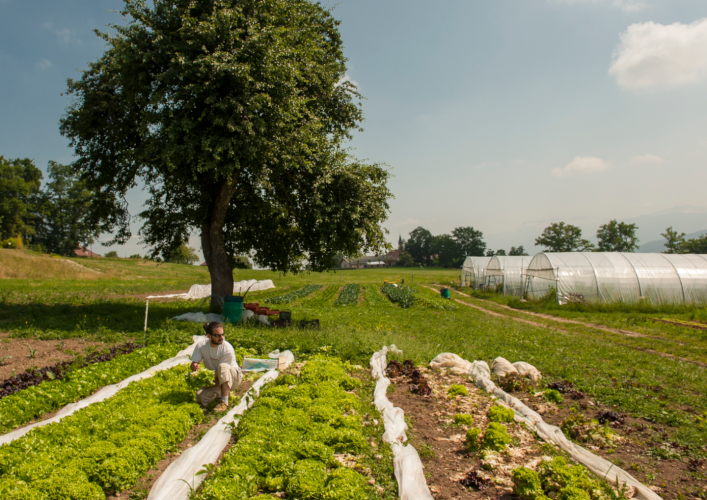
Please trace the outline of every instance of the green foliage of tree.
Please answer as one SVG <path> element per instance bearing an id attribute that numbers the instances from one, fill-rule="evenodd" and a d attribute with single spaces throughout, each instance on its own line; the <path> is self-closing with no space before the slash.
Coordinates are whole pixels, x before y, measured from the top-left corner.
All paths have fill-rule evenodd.
<path id="1" fill-rule="evenodd" d="M 232 270 L 235 269 L 253 269 L 252 263 L 249 258 L 245 256 L 240 255 L 238 256 L 229 256 L 229 264 Z"/>
<path id="2" fill-rule="evenodd" d="M 596 234 L 598 239 L 598 251 L 609 252 L 634 252 L 638 247 L 638 239 L 636 236 L 637 224 L 627 224 L 613 219 L 608 223 L 600 226 Z"/>
<path id="3" fill-rule="evenodd" d="M 707 233 L 697 238 L 685 240 L 680 247 L 680 253 L 689 254 L 707 254 Z"/>
<path id="4" fill-rule="evenodd" d="M 388 246 L 381 224 L 389 212 L 388 172 L 379 165 L 360 162 L 342 147 L 363 120 L 355 85 L 344 80 L 346 65 L 338 22 L 323 5 L 305 0 L 196 0 L 188 2 L 173 0 L 125 0 L 124 26 L 111 26 L 112 34 L 100 34 L 107 46 L 104 55 L 85 70 L 81 79 L 68 81 L 68 94 L 74 99 L 61 123 L 61 133 L 70 138 L 78 160 L 74 163 L 96 194 L 92 216 L 104 232 L 115 232 L 115 242 L 125 242 L 131 235 L 125 195 L 141 178 L 150 193 L 141 234 L 156 253 L 170 254 L 195 230 L 199 232 L 215 295 L 230 295 L 234 286 L 228 256 L 254 253 L 257 264 L 280 271 L 321 270 L 329 268 L 334 254 L 382 253 Z"/>
<path id="5" fill-rule="evenodd" d="M 461 267 L 464 257 L 459 244 L 452 236 L 445 234 L 433 238 L 432 247 L 432 254 L 437 254 L 437 265 L 448 268 L 453 267 Z"/>
<path id="6" fill-rule="evenodd" d="M 457 227 L 452 232 L 452 236 L 459 246 L 462 256 L 483 256 L 487 246 L 483 239 L 483 234 L 482 232 L 471 227 Z"/>
<path id="7" fill-rule="evenodd" d="M 429 265 L 432 260 L 432 246 L 434 241 L 434 237 L 430 231 L 421 227 L 418 227 L 412 231 L 406 245 L 406 250 L 412 257 L 416 264 Z"/>
<path id="8" fill-rule="evenodd" d="M 100 227 L 88 218 L 92 208 L 93 192 L 86 188 L 86 184 L 71 165 L 64 165 L 50 160 L 48 167 L 49 180 L 41 196 L 40 213 L 40 220 L 33 241 L 42 245 L 51 253 L 62 255 L 71 255 L 78 243 L 88 246 L 94 242 L 100 233 Z"/>
<path id="9" fill-rule="evenodd" d="M 170 252 L 169 256 L 164 260 L 167 262 L 181 264 L 191 265 L 199 261 L 199 258 L 194 249 L 188 246 L 185 243 L 181 243 L 178 247 Z"/>
<path id="10" fill-rule="evenodd" d="M 401 251 L 399 258 L 396 262 L 395 266 L 404 267 L 411 267 L 415 265 L 414 259 L 410 253 L 406 251 Z"/>
<path id="11" fill-rule="evenodd" d="M 118 251 L 110 251 L 103 255 L 107 258 L 118 258 L 119 256 L 117 252 Z"/>
<path id="12" fill-rule="evenodd" d="M 24 238 L 35 233 L 37 207 L 41 193 L 40 188 L 43 175 L 31 159 L 6 159 L 0 155 L 0 240 L 23 236 Z"/>
<path id="13" fill-rule="evenodd" d="M 510 256 L 528 256 L 528 254 L 525 250 L 523 246 L 524 245 L 517 246 L 519 247 L 512 246 L 508 254 Z"/>
<path id="14" fill-rule="evenodd" d="M 666 232 L 660 234 L 666 239 L 666 243 L 664 245 L 666 249 L 663 253 L 670 254 L 676 254 L 682 252 L 682 248 L 685 242 L 685 233 L 679 233 L 671 227 L 666 228 Z"/>
<path id="15" fill-rule="evenodd" d="M 134 254 L 130 256 L 129 259 L 142 259 L 142 256 L 139 254 Z"/>
<path id="16" fill-rule="evenodd" d="M 545 251 L 554 252 L 563 252 L 590 251 L 594 249 L 594 245 L 586 239 L 582 239 L 582 232 L 580 228 L 576 226 L 562 222 L 554 223 L 544 229 L 543 233 L 535 240 L 535 244 L 541 246 L 545 247 Z"/>

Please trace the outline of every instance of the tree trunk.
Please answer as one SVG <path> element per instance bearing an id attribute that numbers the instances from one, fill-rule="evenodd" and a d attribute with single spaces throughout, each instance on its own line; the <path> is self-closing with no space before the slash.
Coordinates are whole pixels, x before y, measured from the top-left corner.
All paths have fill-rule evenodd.
<path id="1" fill-rule="evenodd" d="M 236 189 L 235 182 L 224 181 L 219 190 L 209 220 L 203 223 L 201 237 L 203 253 L 211 276 L 211 310 L 221 312 L 222 304 L 214 297 L 217 295 L 223 297 L 233 294 L 233 287 L 234 281 L 225 246 L 223 229 L 226 215 L 230 201 Z"/>

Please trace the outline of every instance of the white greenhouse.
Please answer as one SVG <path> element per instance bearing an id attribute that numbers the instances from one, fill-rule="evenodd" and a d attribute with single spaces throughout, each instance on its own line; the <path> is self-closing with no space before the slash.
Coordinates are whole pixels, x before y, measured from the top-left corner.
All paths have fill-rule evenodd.
<path id="1" fill-rule="evenodd" d="M 521 296 L 523 289 L 523 276 L 531 261 L 532 257 L 528 256 L 493 256 L 486 267 L 486 288 L 502 291 L 503 295 L 512 295 Z"/>
<path id="2" fill-rule="evenodd" d="M 483 287 L 485 282 L 485 275 L 486 267 L 491 259 L 491 257 L 477 256 L 467 256 L 461 269 L 460 280 L 461 286 L 465 286 L 477 288 Z"/>
<path id="3" fill-rule="evenodd" d="M 538 298 L 553 288 L 557 291 L 557 303 L 564 304 L 574 302 L 595 302 L 606 303 L 615 302 L 636 303 L 645 300 L 655 305 L 666 304 L 707 304 L 707 255 L 687 254 L 634 253 L 612 252 L 570 252 L 566 253 L 543 253 L 535 255 L 527 268 L 523 281 L 524 292 L 530 297 Z"/>

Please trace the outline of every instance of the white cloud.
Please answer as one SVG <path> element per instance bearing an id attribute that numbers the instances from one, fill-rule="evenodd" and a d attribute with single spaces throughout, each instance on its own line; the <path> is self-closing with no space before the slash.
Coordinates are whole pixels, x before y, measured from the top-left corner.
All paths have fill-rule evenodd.
<path id="1" fill-rule="evenodd" d="M 346 74 L 345 75 L 338 83 L 337 81 L 337 86 L 342 84 L 344 82 L 349 82 L 356 86 L 357 89 L 361 88 L 360 87 L 357 81 L 351 79 L 350 75 Z"/>
<path id="2" fill-rule="evenodd" d="M 707 17 L 689 24 L 676 23 L 669 25 L 663 25 L 652 22 L 639 23 L 630 25 L 625 32 L 621 34 L 621 40 L 614 52 L 609 74 L 614 77 L 620 87 L 630 90 L 678 87 L 697 83 L 707 79 Z"/>
<path id="3" fill-rule="evenodd" d="M 637 12 L 645 9 L 649 6 L 644 1 L 638 0 L 550 0 L 551 2 L 571 5 L 580 4 L 591 4 L 604 5 L 620 9 L 626 12 Z"/>
<path id="4" fill-rule="evenodd" d="M 477 169 L 481 169 L 489 167 L 495 165 L 493 162 L 489 162 L 486 161 L 482 162 L 473 166 L 472 168 Z"/>
<path id="5" fill-rule="evenodd" d="M 611 165 L 607 162 L 599 158 L 591 157 L 575 157 L 573 161 L 563 168 L 557 168 L 552 171 L 553 174 L 558 177 L 565 177 L 592 174 L 605 171 L 611 168 Z"/>
<path id="6" fill-rule="evenodd" d="M 631 158 L 631 165 L 645 165 L 662 163 L 663 159 L 656 155 L 648 153 L 644 155 L 635 156 Z"/>
<path id="7" fill-rule="evenodd" d="M 54 66 L 50 61 L 46 59 L 42 59 L 40 62 L 35 64 L 35 68 L 42 70 L 45 70 L 53 68 Z"/>
<path id="8" fill-rule="evenodd" d="M 66 28 L 54 28 L 51 23 L 45 23 L 44 28 L 52 32 L 61 40 L 65 43 L 67 43 L 71 40 L 73 35 L 73 31 Z M 77 42 L 80 43 L 80 41 Z"/>

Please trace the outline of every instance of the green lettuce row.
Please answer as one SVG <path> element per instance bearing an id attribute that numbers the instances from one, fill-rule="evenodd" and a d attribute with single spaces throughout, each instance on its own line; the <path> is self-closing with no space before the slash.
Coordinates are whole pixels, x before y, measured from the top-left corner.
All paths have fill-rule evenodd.
<path id="1" fill-rule="evenodd" d="M 415 297 L 412 295 L 417 291 L 410 287 L 403 285 L 396 286 L 388 283 L 383 285 L 382 292 L 388 297 L 390 301 L 405 309 L 415 306 Z"/>
<path id="2" fill-rule="evenodd" d="M 320 289 L 322 285 L 307 285 L 299 289 L 283 295 L 278 296 L 265 299 L 263 303 L 272 304 L 284 304 L 292 302 L 298 299 L 306 296 Z"/>
<path id="3" fill-rule="evenodd" d="M 360 381 L 349 376 L 343 362 L 316 356 L 305 365 L 299 378 L 292 375 L 281 376 L 270 386 L 262 390 L 260 397 L 241 421 L 235 432 L 238 441 L 223 458 L 220 465 L 204 483 L 202 488 L 193 498 L 197 500 L 225 500 L 250 497 L 271 492 L 285 492 L 288 498 L 315 500 L 352 500 L 381 498 L 377 492 L 359 472 L 343 466 L 333 457 L 335 453 L 361 456 L 372 452 L 364 434 L 362 416 L 366 411 L 357 395 L 346 391 L 360 386 Z"/>
<path id="4" fill-rule="evenodd" d="M 203 411 L 194 401 L 194 393 L 187 387 L 185 379 L 187 366 L 181 366 L 159 372 L 153 377 L 132 383 L 113 397 L 80 410 L 57 423 L 34 429 L 25 436 L 11 443 L 0 447 L 0 497 L 4 500 L 104 500 L 107 493 L 118 492 L 131 487 L 173 447 L 184 440 L 191 427 L 203 419 Z"/>
<path id="5" fill-rule="evenodd" d="M 378 286 L 373 284 L 369 284 L 364 286 L 364 290 L 365 304 L 370 307 L 383 308 L 392 308 L 394 307 L 390 300 L 385 297 Z"/>
<path id="6" fill-rule="evenodd" d="M 333 304 L 342 306 L 347 305 L 352 305 L 357 304 L 360 288 L 360 284 L 346 284 L 343 289 L 341 293 L 337 299 Z"/>
<path id="7" fill-rule="evenodd" d="M 4 398 L 0 399 L 0 434 L 4 434 L 21 425 L 25 424 L 42 415 L 59 409 L 68 404 L 76 402 L 92 394 L 99 388 L 119 382 L 133 375 L 141 372 L 175 355 L 178 348 L 173 344 L 149 346 L 126 355 L 119 356 L 109 361 L 88 366 L 71 372 L 62 380 L 47 381 Z"/>
<path id="8" fill-rule="evenodd" d="M 323 291 L 315 296 L 307 298 L 301 303 L 307 307 L 331 306 L 334 297 L 338 291 L 339 286 L 334 285 L 330 285 Z"/>

